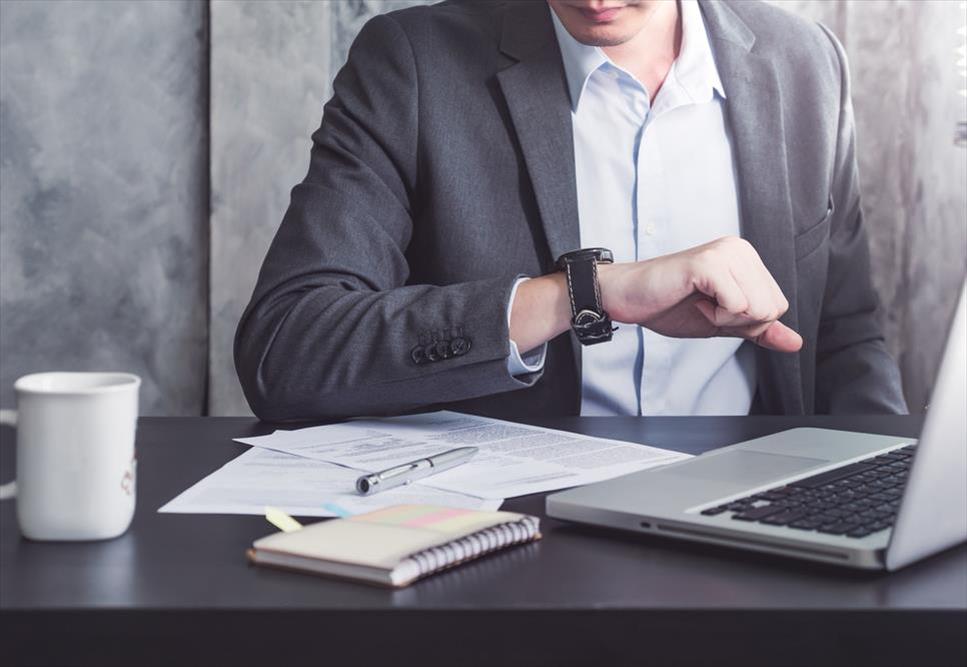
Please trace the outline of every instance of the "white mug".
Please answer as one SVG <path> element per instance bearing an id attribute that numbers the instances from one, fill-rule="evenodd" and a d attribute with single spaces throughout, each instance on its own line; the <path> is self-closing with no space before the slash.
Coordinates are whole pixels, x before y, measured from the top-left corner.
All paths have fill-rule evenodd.
<path id="1" fill-rule="evenodd" d="M 140 377 L 128 373 L 52 372 L 27 375 L 14 382 L 18 411 L 0 410 L 0 423 L 17 426 L 17 448 L 16 483 L 4 484 L 2 496 L 17 495 L 17 517 L 23 536 L 37 540 L 96 540 L 116 537 L 128 529 L 135 509 L 135 437 Z"/>

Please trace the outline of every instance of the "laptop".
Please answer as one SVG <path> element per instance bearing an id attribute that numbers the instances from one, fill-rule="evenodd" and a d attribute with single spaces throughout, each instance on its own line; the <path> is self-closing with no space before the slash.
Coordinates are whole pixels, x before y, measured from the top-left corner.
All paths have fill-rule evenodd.
<path id="1" fill-rule="evenodd" d="M 894 570 L 967 540 L 967 288 L 965 282 L 951 327 L 920 440 L 907 438 L 812 428 L 797 428 L 715 450 L 681 462 L 550 495 L 546 500 L 547 515 L 556 518 L 635 532 L 728 546 L 863 569 Z"/>

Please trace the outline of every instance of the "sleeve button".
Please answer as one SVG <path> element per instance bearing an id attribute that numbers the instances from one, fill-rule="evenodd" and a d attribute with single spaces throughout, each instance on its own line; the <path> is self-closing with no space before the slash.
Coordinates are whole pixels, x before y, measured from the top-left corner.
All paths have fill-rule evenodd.
<path id="1" fill-rule="evenodd" d="M 416 345 L 411 351 L 411 358 L 413 362 L 417 365 L 421 365 L 427 362 L 427 358 L 425 352 L 424 346 L 420 345 Z"/>
<path id="2" fill-rule="evenodd" d="M 470 339 L 462 337 L 457 337 L 452 340 L 450 344 L 450 349 L 454 357 L 455 356 L 461 356 L 467 353 L 470 349 Z"/>

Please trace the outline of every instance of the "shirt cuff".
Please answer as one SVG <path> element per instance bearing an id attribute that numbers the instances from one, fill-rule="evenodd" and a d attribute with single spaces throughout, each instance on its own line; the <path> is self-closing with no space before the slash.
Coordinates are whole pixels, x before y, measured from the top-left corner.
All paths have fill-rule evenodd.
<path id="1" fill-rule="evenodd" d="M 512 339 L 508 339 L 510 351 L 507 361 L 507 368 L 510 375 L 515 376 L 524 375 L 541 371 L 544 365 L 547 343 L 535 348 L 522 357 L 516 344 Z M 515 282 L 511 290 L 507 308 L 507 319 L 508 327 L 510 326 L 511 312 L 518 288 L 521 283 L 529 279 L 528 277 L 520 277 Z"/>

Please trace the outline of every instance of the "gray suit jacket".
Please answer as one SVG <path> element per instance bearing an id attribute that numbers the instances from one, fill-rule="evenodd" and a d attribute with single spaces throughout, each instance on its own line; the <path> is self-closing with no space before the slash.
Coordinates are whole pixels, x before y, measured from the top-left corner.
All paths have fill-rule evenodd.
<path id="1" fill-rule="evenodd" d="M 276 421 L 394 413 L 438 406 L 502 417 L 578 414 L 580 402 L 580 346 L 567 334 L 550 342 L 543 372 L 521 377 L 509 376 L 507 304 L 515 276 L 549 273 L 557 255 L 580 246 L 570 110 L 562 62 L 545 1 L 513 2 L 450 2 L 398 11 L 369 20 L 357 37 L 315 134 L 308 175 L 292 192 L 291 203 L 264 262 L 252 299 L 239 324 L 235 344 L 236 368 L 249 403 L 258 417 Z M 701 3 L 726 95 L 727 113 L 736 157 L 743 235 L 753 244 L 792 305 L 782 320 L 804 336 L 803 351 L 790 355 L 758 350 L 758 388 L 754 411 L 779 414 L 903 412 L 898 369 L 886 350 L 875 316 L 877 308 L 859 202 L 854 130 L 845 57 L 836 39 L 826 30 L 768 5 L 745 1 Z"/>

